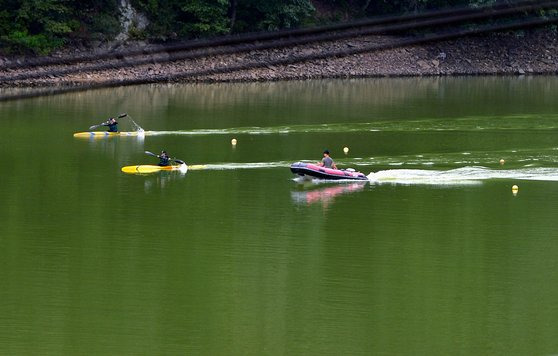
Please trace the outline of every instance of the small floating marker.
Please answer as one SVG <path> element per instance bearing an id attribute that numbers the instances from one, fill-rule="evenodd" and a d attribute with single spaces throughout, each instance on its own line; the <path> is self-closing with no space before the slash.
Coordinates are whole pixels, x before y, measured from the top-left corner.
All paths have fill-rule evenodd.
<path id="1" fill-rule="evenodd" d="M 233 138 L 231 141 L 231 144 L 234 146 L 236 146 L 237 142 L 237 139 Z"/>
<path id="2" fill-rule="evenodd" d="M 349 148 L 348 147 L 344 147 L 343 150 L 343 151 L 346 155 L 349 151 Z"/>
<path id="3" fill-rule="evenodd" d="M 500 159 L 499 163 L 501 164 L 499 165 L 504 165 L 505 164 L 505 160 L 504 159 Z"/>
<path id="4" fill-rule="evenodd" d="M 512 188 L 512 192 L 514 196 L 517 195 L 519 188 L 517 185 L 513 185 Z"/>

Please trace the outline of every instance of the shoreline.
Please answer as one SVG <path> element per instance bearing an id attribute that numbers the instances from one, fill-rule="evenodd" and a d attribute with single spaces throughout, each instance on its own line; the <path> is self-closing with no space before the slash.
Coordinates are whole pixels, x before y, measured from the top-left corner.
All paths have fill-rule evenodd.
<path id="1" fill-rule="evenodd" d="M 68 74 L 63 76 L 50 75 L 40 67 L 32 70 L 44 73 L 44 77 L 13 81 L 2 81 L 2 76 L 16 75 L 30 71 L 22 69 L 0 71 L 0 88 L 27 88 L 64 87 L 94 85 L 110 80 L 146 80 L 152 83 L 201 83 L 230 82 L 257 82 L 293 80 L 348 78 L 467 76 L 554 75 L 558 73 L 558 36 L 549 29 L 519 33 L 500 33 L 483 36 L 478 35 L 453 40 L 323 59 L 281 65 L 265 64 L 302 56 L 334 52 L 345 49 L 356 49 L 375 44 L 379 44 L 403 38 L 394 36 L 369 36 L 277 49 L 250 51 L 251 52 L 166 62 L 157 62 L 157 57 L 141 56 L 142 59 L 152 59 L 151 63 L 138 66 Z M 256 62 L 260 64 L 255 68 L 226 72 L 228 68 Z M 211 71 L 215 69 L 221 73 L 195 75 L 196 71 Z M 59 65 L 53 67 L 62 70 L 71 66 Z"/>

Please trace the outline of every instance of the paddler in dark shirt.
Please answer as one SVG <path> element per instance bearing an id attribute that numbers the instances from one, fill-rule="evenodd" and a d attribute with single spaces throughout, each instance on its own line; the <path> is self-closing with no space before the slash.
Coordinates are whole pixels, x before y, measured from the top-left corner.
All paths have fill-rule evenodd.
<path id="1" fill-rule="evenodd" d="M 160 155 L 157 156 L 159 159 L 160 160 L 158 165 L 161 166 L 168 166 L 170 165 L 170 161 L 171 159 L 166 152 L 166 151 L 163 150 Z"/>
<path id="2" fill-rule="evenodd" d="M 325 151 L 324 149 L 322 161 L 318 163 L 318 165 L 326 168 L 330 168 L 337 169 L 337 168 L 333 160 L 330 156 L 330 152 L 326 149 Z"/>
<path id="3" fill-rule="evenodd" d="M 118 123 L 114 117 L 112 117 L 108 119 L 109 120 L 101 125 L 106 126 L 108 126 L 108 132 L 118 132 L 118 126 L 117 128 Z"/>

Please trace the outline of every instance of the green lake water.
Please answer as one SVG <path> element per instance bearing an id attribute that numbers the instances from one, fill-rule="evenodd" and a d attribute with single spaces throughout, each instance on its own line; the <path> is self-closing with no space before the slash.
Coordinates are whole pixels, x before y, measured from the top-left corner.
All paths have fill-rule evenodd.
<path id="1" fill-rule="evenodd" d="M 235 84 L 142 86 L 100 90 L 0 103 L 0 165 L 0 355 L 150 355 L 155 354 L 184 355 L 557 355 L 558 351 L 558 77 L 466 78 L 377 79 Z M 370 182 L 361 183 L 295 182 L 288 166 L 298 160 L 317 161 L 327 147 L 340 168 L 353 167 L 369 176 Z M 72 135 L 123 111 L 148 132 L 146 137 L 76 138 Z M 164 150 L 190 164 L 205 164 L 207 169 L 128 176 L 120 171 L 121 166 L 158 162 L 143 152 Z M 120 119 L 120 130 L 134 129 L 129 118 Z M 519 185 L 517 195 L 512 194 L 511 186 Z"/>

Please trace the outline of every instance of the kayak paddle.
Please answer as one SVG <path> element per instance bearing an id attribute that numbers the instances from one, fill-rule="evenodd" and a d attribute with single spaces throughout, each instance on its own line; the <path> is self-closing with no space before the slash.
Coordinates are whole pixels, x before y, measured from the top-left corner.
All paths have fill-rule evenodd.
<path id="1" fill-rule="evenodd" d="M 104 122 L 102 123 L 97 125 L 93 125 L 89 127 L 89 130 L 92 130 L 99 127 L 104 125 L 106 123 Z M 127 116 L 127 113 L 123 113 L 119 115 L 118 114 L 118 118 L 123 118 Z"/>
<path id="2" fill-rule="evenodd" d="M 182 164 L 187 164 L 182 160 L 174 158 L 168 158 L 171 160 L 177 163 Z M 155 157 L 160 158 L 159 155 L 153 153 L 149 151 L 145 151 L 145 154 Z"/>
<path id="3" fill-rule="evenodd" d="M 102 124 L 94 125 L 90 126 L 89 129 L 90 130 L 91 130 L 95 129 L 104 125 L 104 123 L 100 123 Z"/>

